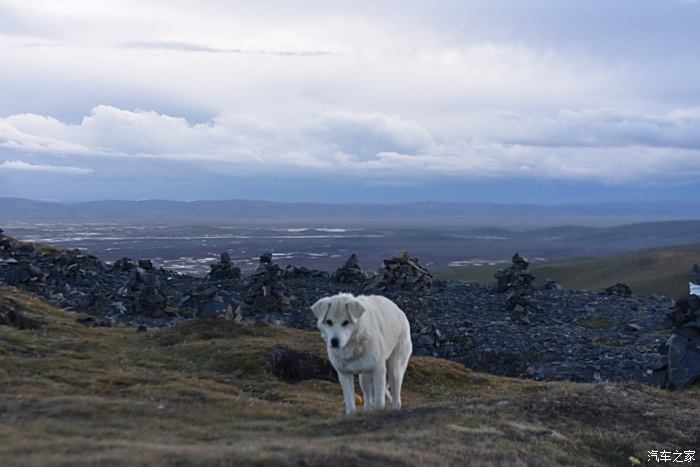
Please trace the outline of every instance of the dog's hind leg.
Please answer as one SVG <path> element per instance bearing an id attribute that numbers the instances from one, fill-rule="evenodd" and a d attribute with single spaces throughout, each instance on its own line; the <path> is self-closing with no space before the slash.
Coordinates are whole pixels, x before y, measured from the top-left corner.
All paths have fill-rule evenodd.
<path id="1" fill-rule="evenodd" d="M 374 388 L 373 386 L 372 373 L 359 373 L 359 381 L 360 385 L 363 395 L 364 403 L 363 407 L 365 411 L 370 411 L 373 407 L 374 400 L 373 393 Z"/>
<path id="2" fill-rule="evenodd" d="M 346 414 L 351 414 L 356 411 L 355 398 L 354 381 L 354 377 L 352 373 L 338 372 L 338 376 L 343 392 Z"/>

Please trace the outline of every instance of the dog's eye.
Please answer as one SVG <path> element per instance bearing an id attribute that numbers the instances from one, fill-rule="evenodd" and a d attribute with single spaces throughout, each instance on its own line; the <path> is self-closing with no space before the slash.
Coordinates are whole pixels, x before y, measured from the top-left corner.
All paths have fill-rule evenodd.
<path id="1" fill-rule="evenodd" d="M 343 322 L 342 325 L 343 326 L 347 326 L 349 324 L 349 320 L 348 322 L 347 320 Z"/>
<path id="2" fill-rule="evenodd" d="M 329 326 L 333 326 L 333 322 L 331 320 L 327 320 L 326 323 Z"/>

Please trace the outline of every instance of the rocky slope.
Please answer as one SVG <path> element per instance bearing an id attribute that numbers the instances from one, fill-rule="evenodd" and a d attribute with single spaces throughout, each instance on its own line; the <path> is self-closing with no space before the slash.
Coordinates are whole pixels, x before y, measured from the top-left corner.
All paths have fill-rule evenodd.
<path id="1" fill-rule="evenodd" d="M 82 252 L 57 250 L 18 241 L 2 235 L 0 230 L 0 282 L 28 291 L 63 309 L 88 313 L 94 318 L 83 318 L 84 323 L 92 326 L 129 325 L 142 329 L 168 326 L 187 319 L 224 317 L 237 320 L 251 320 L 311 330 L 316 326 L 308 307 L 319 298 L 342 291 L 356 293 L 380 293 L 392 299 L 404 310 L 411 321 L 415 354 L 446 358 L 463 364 L 470 368 L 499 375 L 541 380 L 598 381 L 637 381 L 658 386 L 667 385 L 668 349 L 665 344 L 673 332 L 673 324 L 667 316 L 675 303 L 662 295 L 640 296 L 613 289 L 606 293 L 560 290 L 554 283 L 543 289 L 532 289 L 530 280 L 516 280 L 510 288 L 507 279 L 499 278 L 500 293 L 494 287 L 435 279 L 408 254 L 386 260 L 383 269 L 368 275 L 353 257 L 334 274 L 290 266 L 285 269 L 273 263 L 268 255 L 262 255 L 259 269 L 245 278 L 225 254 L 206 279 L 193 277 L 153 267 L 148 260 L 135 261 L 124 259 L 110 265 Z M 513 277 L 523 278 L 522 264 L 513 263 Z"/>

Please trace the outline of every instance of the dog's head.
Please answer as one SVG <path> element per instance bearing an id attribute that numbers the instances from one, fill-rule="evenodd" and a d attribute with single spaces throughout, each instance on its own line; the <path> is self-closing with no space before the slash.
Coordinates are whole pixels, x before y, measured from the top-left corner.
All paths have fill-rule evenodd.
<path id="1" fill-rule="evenodd" d="M 343 348 L 351 338 L 357 329 L 359 319 L 365 311 L 365 307 L 351 294 L 338 294 L 338 295 L 322 298 L 310 307 L 317 319 L 317 324 L 329 349 L 336 349 Z"/>

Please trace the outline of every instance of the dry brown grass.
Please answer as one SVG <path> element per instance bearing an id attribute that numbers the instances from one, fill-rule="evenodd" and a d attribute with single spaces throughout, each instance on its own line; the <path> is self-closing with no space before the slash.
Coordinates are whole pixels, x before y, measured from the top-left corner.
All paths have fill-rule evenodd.
<path id="1" fill-rule="evenodd" d="M 13 289 L 0 289 L 0 305 L 11 303 L 42 317 L 49 324 L 41 330 L 22 330 L 0 325 L 0 463 L 4 465 L 372 465 L 595 465 L 629 465 L 630 454 L 646 461 L 646 449 L 696 449 L 700 433 L 700 391 L 664 392 L 637 385 L 542 383 L 509 379 L 475 373 L 459 365 L 439 359 L 413 358 L 408 370 L 402 410 L 344 417 L 340 386 L 320 379 L 293 385 L 277 380 L 266 367 L 271 349 L 281 345 L 323 355 L 324 350 L 317 334 L 277 327 L 243 326 L 221 321 L 197 321 L 164 330 L 141 333 L 125 328 L 87 328 L 75 322 L 76 315 L 56 310 Z"/>

